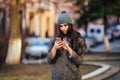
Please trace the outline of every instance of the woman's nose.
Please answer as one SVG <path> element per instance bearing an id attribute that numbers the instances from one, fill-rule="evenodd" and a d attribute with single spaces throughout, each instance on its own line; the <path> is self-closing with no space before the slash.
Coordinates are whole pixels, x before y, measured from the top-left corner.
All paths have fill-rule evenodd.
<path id="1" fill-rule="evenodd" d="M 62 29 L 63 30 L 66 28 L 63 26 Z"/>

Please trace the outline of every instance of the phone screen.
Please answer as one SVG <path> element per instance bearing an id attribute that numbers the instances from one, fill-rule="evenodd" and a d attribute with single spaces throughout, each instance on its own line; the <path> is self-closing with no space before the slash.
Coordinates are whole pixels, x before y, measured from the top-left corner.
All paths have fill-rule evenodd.
<path id="1" fill-rule="evenodd" d="M 62 38 L 57 37 L 56 40 L 57 42 L 62 40 L 60 39 Z"/>

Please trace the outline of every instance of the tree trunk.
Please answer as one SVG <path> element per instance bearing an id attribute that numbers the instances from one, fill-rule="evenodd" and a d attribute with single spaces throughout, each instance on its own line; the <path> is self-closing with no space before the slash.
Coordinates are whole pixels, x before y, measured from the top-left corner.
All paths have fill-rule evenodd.
<path id="1" fill-rule="evenodd" d="M 8 51 L 6 59 L 6 64 L 19 64 L 20 63 L 21 55 L 21 45 L 22 47 L 21 42 L 20 30 L 19 17 L 19 0 L 12 0 L 10 4 L 10 30 L 11 28 L 10 33 L 10 37 L 9 42 Z"/>
<path id="2" fill-rule="evenodd" d="M 109 53 L 111 52 L 111 48 L 109 40 L 107 36 L 107 19 L 105 14 L 104 17 L 104 41 L 106 48 L 106 52 Z"/>
<path id="3" fill-rule="evenodd" d="M 110 42 L 109 41 L 107 35 L 104 35 L 104 41 L 106 48 L 106 52 L 109 53 L 111 52 Z"/>

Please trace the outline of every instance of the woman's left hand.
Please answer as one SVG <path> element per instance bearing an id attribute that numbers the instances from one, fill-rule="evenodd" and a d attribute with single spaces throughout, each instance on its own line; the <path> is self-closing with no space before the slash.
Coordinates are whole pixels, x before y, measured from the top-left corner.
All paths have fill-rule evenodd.
<path id="1" fill-rule="evenodd" d="M 69 47 L 69 42 L 64 40 L 63 41 L 63 47 L 65 50 L 69 50 L 67 49 L 71 47 Z"/>

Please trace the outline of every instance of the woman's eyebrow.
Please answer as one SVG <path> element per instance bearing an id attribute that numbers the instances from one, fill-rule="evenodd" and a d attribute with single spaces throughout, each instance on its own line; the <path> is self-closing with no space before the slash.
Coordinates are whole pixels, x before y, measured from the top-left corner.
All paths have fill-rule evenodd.
<path id="1" fill-rule="evenodd" d="M 60 23 L 60 26 L 63 26 L 68 24 L 66 23 L 64 24 L 61 25 Z"/>

